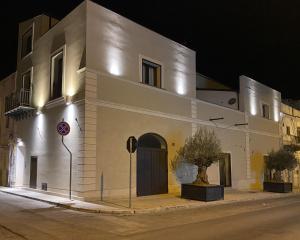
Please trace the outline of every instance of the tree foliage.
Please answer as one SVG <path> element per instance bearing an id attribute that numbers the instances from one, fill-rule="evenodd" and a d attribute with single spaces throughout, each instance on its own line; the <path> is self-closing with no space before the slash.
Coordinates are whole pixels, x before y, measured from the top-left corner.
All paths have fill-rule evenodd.
<path id="1" fill-rule="evenodd" d="M 199 168 L 206 168 L 210 166 L 215 162 L 216 162 L 220 159 L 222 154 L 221 149 L 220 142 L 216 136 L 215 132 L 211 130 L 207 130 L 206 128 L 199 128 L 195 134 L 191 137 L 187 138 L 184 145 L 178 150 L 176 155 L 172 163 L 172 167 L 175 171 L 180 163 L 190 163 L 195 165 Z"/>
<path id="2" fill-rule="evenodd" d="M 266 160 L 266 167 L 271 170 L 282 171 L 287 169 L 288 170 L 293 170 L 297 165 L 297 160 L 293 151 L 289 151 L 283 148 L 279 149 L 281 150 L 276 151 L 272 151 L 270 152 L 268 157 Z"/>

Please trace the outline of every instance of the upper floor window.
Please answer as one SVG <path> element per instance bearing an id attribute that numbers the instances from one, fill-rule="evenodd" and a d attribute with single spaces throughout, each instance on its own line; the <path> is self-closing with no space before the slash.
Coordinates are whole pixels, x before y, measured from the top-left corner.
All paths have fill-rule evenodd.
<path id="1" fill-rule="evenodd" d="M 63 62 L 63 51 L 60 51 L 60 52 L 52 56 L 51 61 L 51 76 L 50 95 L 50 100 L 52 100 L 58 98 L 62 96 L 62 89 L 64 65 Z"/>
<path id="2" fill-rule="evenodd" d="M 26 90 L 30 90 L 31 82 L 31 71 L 28 71 L 22 75 L 22 88 Z"/>
<path id="3" fill-rule="evenodd" d="M 300 137 L 300 127 L 297 127 L 297 136 Z"/>
<path id="4" fill-rule="evenodd" d="M 31 27 L 28 31 L 23 34 L 22 39 L 22 43 L 21 56 L 22 58 L 26 56 L 27 55 L 32 52 L 32 47 L 33 37 L 32 39 L 33 33 L 32 29 Z"/>
<path id="5" fill-rule="evenodd" d="M 154 63 L 144 59 L 142 59 L 142 82 L 149 85 L 156 87 L 161 88 L 161 65 Z"/>
<path id="6" fill-rule="evenodd" d="M 268 119 L 270 118 L 269 105 L 265 104 L 262 104 L 262 117 Z"/>
<path id="7" fill-rule="evenodd" d="M 290 127 L 288 125 L 286 128 L 286 134 L 289 135 L 290 135 Z"/>

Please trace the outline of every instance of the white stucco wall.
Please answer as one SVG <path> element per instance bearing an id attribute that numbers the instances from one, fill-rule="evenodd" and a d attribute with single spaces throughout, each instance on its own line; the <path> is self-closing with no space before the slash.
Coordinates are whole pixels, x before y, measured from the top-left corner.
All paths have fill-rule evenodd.
<path id="1" fill-rule="evenodd" d="M 262 104 L 266 104 L 269 105 L 270 113 L 270 120 L 278 122 L 280 117 L 281 93 L 252 79 L 248 77 L 244 76 L 240 76 L 240 92 L 239 96 L 240 100 L 240 107 L 241 111 L 244 111 L 254 116 L 262 116 Z"/>
<path id="2" fill-rule="evenodd" d="M 232 91 L 223 91 L 205 90 L 197 90 L 197 99 L 198 99 L 212 103 L 229 108 L 238 110 L 238 95 L 236 92 Z M 229 100 L 232 100 L 230 99 L 235 99 L 235 103 L 231 104 L 229 104 Z"/>
<path id="3" fill-rule="evenodd" d="M 141 82 L 141 59 L 145 57 L 149 60 L 159 63 L 162 67 L 162 87 L 168 91 L 180 94 L 185 96 L 196 97 L 196 65 L 195 52 L 142 26 L 135 23 L 121 16 L 90 1 L 87 1 L 87 67 L 105 74 L 113 75 L 120 78 L 136 82 Z"/>

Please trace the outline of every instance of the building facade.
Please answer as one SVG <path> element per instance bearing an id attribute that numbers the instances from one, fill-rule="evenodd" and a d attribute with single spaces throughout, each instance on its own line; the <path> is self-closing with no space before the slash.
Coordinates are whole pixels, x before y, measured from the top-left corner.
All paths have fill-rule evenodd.
<path id="1" fill-rule="evenodd" d="M 17 95 L 21 96 L 17 101 L 7 98 L 8 107 L 4 114 L 17 121 L 16 132 L 14 136 L 15 153 L 10 160 L 15 165 L 14 186 L 46 190 L 58 194 L 67 194 L 69 185 L 69 154 L 62 144 L 61 137 L 56 130 L 57 123 L 63 120 L 70 124 L 71 132 L 63 140 L 73 153 L 72 182 L 72 196 L 82 199 L 89 199 L 122 196 L 128 195 L 129 155 L 126 149 L 126 142 L 129 136 L 134 136 L 138 139 L 137 150 L 133 159 L 132 191 L 137 196 L 141 196 L 178 191 L 181 182 L 186 181 L 186 174 L 171 172 L 170 164 L 177 150 L 183 145 L 186 138 L 194 133 L 198 127 L 206 127 L 215 131 L 222 144 L 222 150 L 228 155 L 224 162 L 213 165 L 208 171 L 210 182 L 238 189 L 260 189 L 263 175 L 263 156 L 272 149 L 277 149 L 280 145 L 279 123 L 280 93 L 244 76 L 240 78 L 239 108 L 235 109 L 198 99 L 196 91 L 196 52 L 187 48 L 90 1 L 85 1 L 59 22 L 49 17 L 42 15 L 20 24 L 16 88 Z"/>
<path id="2" fill-rule="evenodd" d="M 297 109 L 293 107 L 283 103 L 281 105 L 281 130 L 283 145 L 299 145 L 300 143 L 300 111 Z M 293 182 L 293 188 L 299 189 L 300 185 L 300 177 L 299 170 L 300 158 L 300 153 L 298 150 L 296 153 L 296 157 L 298 161 L 298 165 L 293 171 L 291 175 L 289 180 Z"/>
<path id="3" fill-rule="evenodd" d="M 11 155 L 14 154 L 14 145 L 12 142 L 13 137 L 15 133 L 15 127 L 14 129 L 15 124 L 14 120 L 4 115 L 6 111 L 5 100 L 8 97 L 15 91 L 16 75 L 13 73 L 1 81 L 0 82 L 0 122 L 0 186 L 8 186 L 14 184 L 10 180 L 8 173 L 14 174 L 14 164 L 9 162 L 9 156 L 13 156 Z"/>

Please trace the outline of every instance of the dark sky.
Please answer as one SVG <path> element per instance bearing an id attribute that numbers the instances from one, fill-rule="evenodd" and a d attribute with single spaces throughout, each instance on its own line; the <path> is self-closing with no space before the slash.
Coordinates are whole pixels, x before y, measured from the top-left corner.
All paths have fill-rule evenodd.
<path id="1" fill-rule="evenodd" d="M 253 78 L 282 92 L 283 97 L 296 98 L 300 99 L 300 92 L 297 88 L 300 74 L 300 1 L 280 0 L 190 0 L 181 1 L 169 0 L 152 0 L 148 1 L 140 0 L 94 0 L 99 4 L 112 10 L 165 36 L 185 45 L 190 48 L 197 51 L 197 71 L 205 75 L 215 79 L 234 88 L 238 88 L 238 76 L 243 74 Z M 0 75 L 1 79 L 15 70 L 16 62 L 17 36 L 17 23 L 39 14 L 45 13 L 58 18 L 62 18 L 82 1 L 78 0 L 11 0 L 1 2 L 1 17 L 0 22 L 2 31 L 1 36 L 2 56 L 0 60 Z"/>

